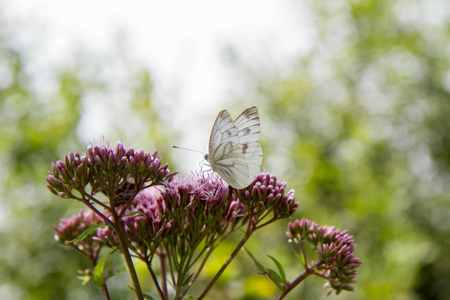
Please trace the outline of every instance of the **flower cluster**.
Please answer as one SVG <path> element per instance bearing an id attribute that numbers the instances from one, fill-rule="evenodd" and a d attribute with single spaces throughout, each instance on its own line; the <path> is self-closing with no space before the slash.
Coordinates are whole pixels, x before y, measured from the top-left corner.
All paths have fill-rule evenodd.
<path id="1" fill-rule="evenodd" d="M 166 283 L 170 275 L 173 285 L 179 296 L 185 295 L 199 275 L 211 253 L 229 234 L 246 225 L 245 233 L 233 252 L 205 289 L 204 294 L 208 291 L 253 233 L 257 230 L 279 219 L 288 217 L 294 213 L 299 205 L 295 200 L 294 190 L 286 191 L 286 183 L 266 172 L 260 173 L 248 187 L 238 190 L 230 186 L 214 173 L 199 173 L 184 177 L 169 172 L 167 163 L 163 165 L 156 152 L 152 154 L 127 149 L 119 142 L 114 149 L 108 144 L 101 146 L 92 146 L 82 153 L 71 153 L 63 160 L 52 164 L 47 180 L 49 191 L 61 197 L 80 201 L 92 210 L 88 213 L 81 212 L 55 226 L 55 238 L 60 242 L 71 246 L 91 258 L 92 263 L 96 267 L 100 249 L 107 246 L 123 254 L 135 288 L 139 286 L 138 278 L 133 265 L 132 256 L 145 262 L 161 298 L 166 300 L 169 294 Z M 316 271 L 323 273 L 335 289 L 348 289 L 354 275 L 354 270 L 349 268 L 349 258 L 354 248 L 351 237 L 332 228 L 328 232 L 309 224 L 308 231 L 300 240 L 306 238 L 315 244 L 319 258 Z M 298 240 L 297 233 L 302 227 L 298 221 L 290 225 L 292 238 Z M 154 259 L 160 260 L 161 285 L 152 266 Z M 100 193 L 105 194 L 109 201 L 99 198 Z M 103 286 L 103 281 L 98 279 L 97 273 L 97 281 Z M 95 272 L 103 272 L 99 266 Z"/>
<path id="2" fill-rule="evenodd" d="M 150 187 L 141 191 L 134 199 L 131 205 L 126 211 L 122 219 L 127 237 L 128 247 L 142 258 L 145 259 L 149 253 L 154 253 L 163 238 L 171 228 L 171 220 L 168 219 L 165 213 L 165 205 L 160 190 L 156 187 Z M 118 237 L 113 229 L 109 227 L 102 227 L 97 229 L 97 235 L 96 239 L 106 244 L 110 247 L 120 249 Z M 105 215 L 111 218 L 109 213 L 105 211 Z"/>
<path id="3" fill-rule="evenodd" d="M 161 166 L 161 158 L 157 156 L 157 151 L 153 154 L 146 153 L 142 151 L 138 152 L 131 148 L 127 149 L 120 143 L 117 144 L 114 150 L 109 145 L 89 147 L 86 152 L 80 154 L 79 152 L 73 153 L 65 157 L 65 160 L 52 163 L 52 169 L 46 179 L 48 183 L 47 187 L 54 194 L 64 198 L 72 198 L 87 202 L 91 201 L 95 201 L 94 194 L 99 191 L 103 192 L 111 201 L 111 206 L 122 203 L 115 203 L 115 199 L 120 196 L 126 182 L 134 188 L 134 193 L 128 193 L 130 199 L 140 191 L 146 187 L 159 184 L 170 179 L 173 174 L 169 174 L 168 164 Z M 91 187 L 91 192 L 87 193 L 86 188 L 89 183 Z M 75 189 L 82 196 L 80 197 L 73 193 Z"/>
<path id="4" fill-rule="evenodd" d="M 60 243 L 71 246 L 95 261 L 101 248 L 103 243 L 90 236 L 80 241 L 72 242 L 81 235 L 85 231 L 95 225 L 102 223 L 102 219 L 91 211 L 85 212 L 80 210 L 79 214 L 73 216 L 68 219 L 61 219 L 58 226 L 54 225 L 55 233 L 55 239 Z"/>
<path id="5" fill-rule="evenodd" d="M 172 221 L 165 215 L 165 205 L 160 190 L 156 187 L 151 187 L 140 192 L 131 206 L 125 213 L 125 217 L 123 218 L 126 228 L 126 233 L 130 240 L 134 241 L 138 246 L 135 248 L 145 249 L 150 245 L 150 250 L 156 249 L 160 242 L 161 238 L 165 236 L 172 226 Z"/>
<path id="6" fill-rule="evenodd" d="M 305 240 L 311 244 L 318 255 L 314 268 L 316 274 L 327 279 L 331 288 L 335 290 L 338 295 L 343 290 L 353 291 L 353 287 L 350 284 L 355 282 L 356 268 L 361 265 L 361 261 L 353 255 L 355 248 L 353 237 L 345 231 L 341 231 L 332 226 L 324 226 L 320 227 L 315 223 L 303 218 L 301 221 L 297 220 L 288 224 L 288 228 L 287 235 L 291 241 L 297 244 L 302 244 Z"/>
<path id="7" fill-rule="evenodd" d="M 241 203 L 237 201 L 233 193 L 216 174 L 195 174 L 185 178 L 177 176 L 169 183 L 165 187 L 163 195 L 168 214 L 173 220 L 174 235 L 181 235 L 187 240 L 188 244 L 196 244 L 202 237 L 212 237 L 223 234 L 230 225 L 233 227 L 243 219 L 243 207 Z"/>
<path id="8" fill-rule="evenodd" d="M 276 176 L 270 174 L 264 171 L 263 173 L 259 174 L 251 185 L 245 189 L 236 191 L 238 199 L 250 210 L 252 215 L 260 215 L 272 211 L 275 219 L 287 217 L 293 214 L 296 210 L 299 204 L 295 200 L 294 189 L 286 193 L 286 182 L 277 180 Z"/>
<path id="9" fill-rule="evenodd" d="M 154 252 L 163 237 L 169 234 L 175 239 L 183 238 L 189 246 L 197 245 L 203 238 L 212 239 L 240 227 L 249 217 L 262 216 L 261 219 L 270 212 L 274 213 L 274 220 L 288 216 L 295 212 L 298 205 L 295 201 L 294 191 L 285 192 L 286 183 L 265 172 L 258 175 L 250 186 L 241 190 L 236 190 L 229 186 L 215 173 L 199 173 L 183 178 L 169 172 L 167 164 L 161 167 L 161 159 L 156 152 L 152 155 L 126 148 L 119 142 L 114 150 L 110 145 L 89 147 L 85 153 L 72 153 L 63 160 L 52 164 L 52 170 L 47 178 L 48 187 L 52 193 L 64 198 L 74 198 L 83 202 L 100 215 L 105 223 L 113 224 L 115 210 L 110 210 L 118 205 L 127 204 L 120 215 L 127 237 L 129 247 L 143 255 L 149 251 Z M 120 250 L 117 232 L 111 227 L 105 226 L 97 229 L 97 240 L 109 246 Z M 110 200 L 110 206 L 104 204 L 94 196 L 99 191 L 103 192 Z M 91 203 L 97 204 L 104 208 L 103 212 L 97 211 Z M 89 184 L 90 192 L 86 191 Z"/>

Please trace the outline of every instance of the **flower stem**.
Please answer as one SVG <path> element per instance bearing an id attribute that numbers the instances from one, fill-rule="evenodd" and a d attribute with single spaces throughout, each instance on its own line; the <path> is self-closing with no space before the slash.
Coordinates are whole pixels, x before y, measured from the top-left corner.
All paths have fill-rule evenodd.
<path id="1" fill-rule="evenodd" d="M 196 247 L 194 245 L 189 252 L 187 256 L 181 258 L 180 262 L 180 266 L 176 287 L 176 293 L 174 299 L 183 299 L 180 295 L 182 286 L 189 271 L 191 261 Z"/>
<path id="2" fill-rule="evenodd" d="M 123 227 L 123 223 L 114 210 L 112 214 L 113 217 L 115 226 L 114 226 L 117 233 L 124 257 L 131 277 L 135 291 L 137 299 L 142 300 L 144 299 L 137 275 L 128 249 L 126 241 L 125 234 Z"/>
<path id="3" fill-rule="evenodd" d="M 180 295 L 180 298 L 181 300 L 191 287 L 200 274 L 204 266 L 212 251 L 213 246 L 209 246 L 204 257 L 204 258 L 200 264 L 200 265 L 197 270 L 192 277 L 186 288 Z"/>
<path id="4" fill-rule="evenodd" d="M 276 299 L 276 300 L 280 300 L 282 299 L 297 286 L 304 280 L 309 276 L 314 273 L 315 269 L 316 268 L 306 268 L 296 279 L 286 286 L 285 287 L 284 291 L 281 292 Z"/>
<path id="5" fill-rule="evenodd" d="M 106 282 L 102 285 L 102 289 L 105 296 L 105 299 L 110 300 L 111 300 L 111 297 L 110 297 Z"/>
<path id="6" fill-rule="evenodd" d="M 222 274 L 244 245 L 250 237 L 253 232 L 252 218 L 250 218 L 246 233 L 242 239 L 236 247 L 232 253 L 225 262 L 224 264 L 218 272 L 210 282 L 202 293 L 198 298 L 198 300 L 199 300 L 203 299 Z"/>
<path id="7" fill-rule="evenodd" d="M 167 276 L 166 264 L 166 260 L 167 254 L 166 254 L 161 251 L 160 255 L 159 253 L 160 258 L 161 272 L 161 277 L 162 291 L 165 297 L 165 299 L 168 299 L 168 294 L 167 285 L 166 281 L 167 281 L 166 275 Z"/>
<path id="8" fill-rule="evenodd" d="M 167 299 L 167 295 L 164 295 L 164 294 L 159 285 L 156 275 L 153 270 L 151 266 L 151 262 L 148 260 L 146 260 L 146 262 L 147 268 L 151 276 L 154 283 L 154 285 L 157 291 L 160 296 L 161 299 Z"/>

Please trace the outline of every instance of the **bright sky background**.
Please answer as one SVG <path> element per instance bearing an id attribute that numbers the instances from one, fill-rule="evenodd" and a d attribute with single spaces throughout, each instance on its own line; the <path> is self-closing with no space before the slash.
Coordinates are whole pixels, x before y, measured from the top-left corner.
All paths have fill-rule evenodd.
<path id="1" fill-rule="evenodd" d="M 202 121 L 192 127 L 199 135 L 192 135 L 192 130 L 183 134 L 190 147 L 206 147 L 210 129 L 217 114 L 221 109 L 228 108 L 226 104 L 229 93 L 237 83 L 231 77 L 229 71 L 221 58 L 221 48 L 230 44 L 239 49 L 240 53 L 260 51 L 270 52 L 274 60 L 280 63 L 306 49 L 308 34 L 305 24 L 306 17 L 300 14 L 299 4 L 289 0 L 233 0 L 221 1 L 199 0 L 190 1 L 180 0 L 170 1 L 136 0 L 132 1 L 82 0 L 75 1 L 53 0 L 15 0 L 0 4 L 5 16 L 10 20 L 24 25 L 24 30 L 18 31 L 23 39 L 30 39 L 35 33 L 44 39 L 46 45 L 42 51 L 41 64 L 56 65 L 71 59 L 75 49 L 82 47 L 93 50 L 97 53 L 107 52 L 118 32 L 124 34 L 131 53 L 136 56 L 135 61 L 141 61 L 150 68 L 155 82 L 155 92 L 163 95 L 165 91 L 176 90 L 178 106 L 173 108 L 178 121 L 174 126 L 183 132 L 183 125 L 201 117 L 209 124 L 209 129 Z M 105 133 L 100 121 L 96 130 L 90 128 L 88 139 Z M 236 117 L 247 105 L 256 104 L 250 100 L 237 111 L 231 110 L 232 117 Z M 198 168 L 198 154 L 194 159 Z"/>

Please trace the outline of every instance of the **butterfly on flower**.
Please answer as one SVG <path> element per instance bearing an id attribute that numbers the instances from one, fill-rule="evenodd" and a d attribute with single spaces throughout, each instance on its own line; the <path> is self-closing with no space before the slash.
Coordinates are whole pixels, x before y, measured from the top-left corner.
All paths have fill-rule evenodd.
<path id="1" fill-rule="evenodd" d="M 260 128 L 259 114 L 256 105 L 245 110 L 233 121 L 227 110 L 222 110 L 218 115 L 213 126 L 209 142 L 209 152 L 204 157 L 209 163 L 212 169 L 233 188 L 242 189 L 251 184 L 260 172 L 263 155 L 262 149 L 259 142 Z"/>

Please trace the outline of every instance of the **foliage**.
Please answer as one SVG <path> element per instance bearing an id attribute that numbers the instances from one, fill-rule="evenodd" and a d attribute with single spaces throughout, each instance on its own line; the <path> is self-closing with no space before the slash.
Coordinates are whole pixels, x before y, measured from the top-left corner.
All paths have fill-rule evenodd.
<path id="1" fill-rule="evenodd" d="M 332 223 L 352 231 L 358 246 L 355 253 L 364 261 L 353 293 L 341 293 L 339 299 L 444 299 L 449 294 L 450 262 L 448 257 L 450 224 L 448 215 L 450 126 L 448 31 L 448 3 L 438 0 L 332 1 L 309 1 L 306 10 L 310 21 L 311 44 L 308 52 L 297 57 L 288 70 L 277 68 L 272 57 L 253 56 L 251 61 L 236 61 L 243 80 L 234 75 L 235 82 L 244 82 L 244 98 L 257 103 L 262 113 L 265 162 L 266 168 L 287 170 L 285 177 L 296 190 L 297 197 L 302 200 L 302 215 L 311 216 L 320 223 Z M 151 142 L 170 163 L 167 139 L 172 135 L 159 116 L 160 107 L 153 100 L 153 85 L 150 72 L 114 52 L 97 58 L 91 53 L 74 53 L 76 60 L 56 69 L 50 80 L 53 86 L 50 91 L 43 91 L 35 81 L 46 72 L 31 73 L 29 54 L 33 47 L 20 44 L 9 30 L 13 27 L 0 16 L 0 66 L 2 77 L 0 84 L 0 147 L 2 208 L 0 274 L 3 297 L 14 299 L 96 299 L 95 285 L 81 286 L 73 275 L 76 270 L 89 268 L 88 262 L 74 252 L 64 251 L 53 240 L 51 227 L 63 215 L 72 213 L 74 207 L 64 201 L 50 201 L 41 183 L 49 164 L 68 152 L 81 147 L 80 132 L 90 122 L 83 118 L 88 110 L 103 111 L 113 117 L 107 128 L 113 139 L 123 137 L 149 147 L 141 141 Z M 220 286 L 232 298 L 236 286 L 246 291 L 245 299 L 268 297 L 267 283 L 258 277 L 246 276 L 230 270 Z M 320 299 L 324 294 L 312 283 L 305 282 L 291 299 Z M 257 249 L 280 243 L 273 235 L 256 234 L 258 238 L 248 241 Z M 117 101 L 123 114 L 129 107 L 139 122 L 124 124 L 130 119 L 117 112 Z M 105 60 L 104 56 L 117 58 L 116 70 Z M 125 75 L 119 80 L 105 77 L 104 73 Z M 296 15 L 306 8 L 295 5 L 291 12 Z M 94 98 L 108 104 L 98 110 Z M 281 262 L 289 261 L 288 253 L 276 258 Z M 123 279 L 116 277 L 110 281 L 122 283 Z M 115 290 L 120 299 L 127 294 Z M 286 267 L 287 277 L 293 271 Z M 260 253 L 252 252 L 257 260 Z"/>
<path id="2" fill-rule="evenodd" d="M 320 222 L 330 222 L 349 229 L 353 232 L 358 243 L 357 253 L 365 263 L 354 294 L 345 294 L 343 298 L 369 299 L 447 299 L 450 274 L 448 253 L 450 228 L 448 207 L 450 191 L 447 183 L 449 178 L 450 137 L 449 110 L 450 104 L 448 39 L 449 35 L 448 3 L 441 1 L 400 1 L 310 1 L 305 9 L 312 22 L 311 44 L 306 54 L 298 54 L 287 73 L 262 54 L 259 62 L 245 60 L 238 49 L 226 56 L 235 60 L 235 68 L 246 82 L 245 97 L 258 99 L 262 116 L 277 132 L 264 143 L 266 167 L 281 166 L 303 201 L 305 216 L 312 215 Z M 304 285 L 304 290 L 299 292 L 304 299 L 315 299 L 320 296 L 313 290 Z M 249 85 L 253 85 L 253 95 L 249 91 Z"/>

